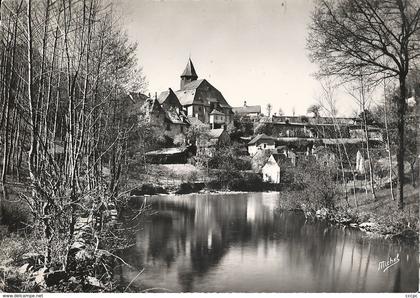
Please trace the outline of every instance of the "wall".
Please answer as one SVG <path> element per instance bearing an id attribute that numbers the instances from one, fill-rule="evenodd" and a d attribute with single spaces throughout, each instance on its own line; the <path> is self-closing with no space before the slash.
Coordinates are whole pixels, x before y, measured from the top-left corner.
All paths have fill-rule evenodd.
<path id="1" fill-rule="evenodd" d="M 274 159 L 272 155 L 269 160 L 267 162 L 262 169 L 263 179 L 264 182 L 279 183 L 280 181 L 280 168 L 276 161 Z"/>

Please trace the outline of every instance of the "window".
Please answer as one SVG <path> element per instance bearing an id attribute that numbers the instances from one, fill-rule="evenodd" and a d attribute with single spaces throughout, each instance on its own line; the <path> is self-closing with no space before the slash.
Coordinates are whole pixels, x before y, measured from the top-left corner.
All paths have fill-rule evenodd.
<path id="1" fill-rule="evenodd" d="M 169 123 L 167 123 L 166 128 L 167 131 L 170 131 L 171 129 L 171 127 Z"/>

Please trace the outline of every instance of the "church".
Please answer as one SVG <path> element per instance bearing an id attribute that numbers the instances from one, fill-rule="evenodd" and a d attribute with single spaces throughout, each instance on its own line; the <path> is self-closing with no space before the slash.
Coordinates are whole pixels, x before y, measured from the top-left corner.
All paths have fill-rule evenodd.
<path id="1" fill-rule="evenodd" d="M 195 118 L 206 124 L 209 124 L 213 128 L 219 128 L 229 123 L 233 120 L 233 113 L 232 108 L 228 103 L 220 91 L 218 90 L 205 79 L 199 79 L 191 59 L 189 59 L 185 69 L 180 77 L 180 89 L 174 92 L 170 87 L 168 91 L 163 92 L 158 96 L 158 100 L 161 105 L 167 108 L 171 107 L 178 110 L 183 110 L 188 118 Z"/>

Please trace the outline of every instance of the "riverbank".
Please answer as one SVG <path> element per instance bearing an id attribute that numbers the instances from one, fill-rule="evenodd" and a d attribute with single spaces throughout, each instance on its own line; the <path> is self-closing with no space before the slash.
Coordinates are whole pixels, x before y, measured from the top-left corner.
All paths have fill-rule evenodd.
<path id="1" fill-rule="evenodd" d="M 350 196 L 347 201 L 342 197 L 343 193 L 337 193 L 333 208 L 328 208 L 320 206 L 316 207 L 307 205 L 309 198 L 303 198 L 305 192 L 284 187 L 281 191 L 279 205 L 280 209 L 303 212 L 308 220 L 322 220 L 338 225 L 361 230 L 369 237 L 382 237 L 389 240 L 418 242 L 419 234 L 417 229 L 419 211 L 418 206 L 418 189 L 407 184 L 404 211 L 397 210 L 397 203 L 390 198 L 389 189 L 382 189 L 377 191 L 377 201 L 373 200 L 369 194 L 357 193 L 357 207 L 355 196 Z M 33 252 L 37 252 L 38 256 L 42 256 L 42 245 L 37 244 L 36 240 L 21 234 L 11 233 L 6 229 L 0 230 L 1 239 L 0 248 L 0 274 L 8 277 L 7 284 L 0 285 L 0 289 L 21 291 L 37 289 L 35 281 L 38 275 L 48 281 L 50 277 L 63 273 L 42 272 L 42 257 L 35 258 Z M 163 184 L 156 184 L 144 183 L 131 191 L 131 195 L 154 195 L 158 194 L 177 195 L 192 193 L 204 194 L 208 193 L 223 194 L 275 191 L 279 191 L 278 187 L 256 180 L 255 176 L 245 176 L 245 178 L 237 179 L 231 184 L 232 188 L 226 188 L 217 180 L 201 182 L 187 182 L 180 180 L 178 185 L 172 184 L 170 188 Z M 74 286 L 80 289 L 100 291 L 117 290 L 112 284 L 97 283 L 95 279 L 76 278 L 69 284 L 62 284 L 64 290 Z M 24 210 L 16 205 L 19 203 L 17 193 L 22 190 L 21 186 L 17 188 L 9 188 L 8 193 L 11 208 L 3 209 L 3 215 L 13 214 L 13 210 Z M 31 280 L 29 284 L 24 283 L 25 280 Z"/>
<path id="2" fill-rule="evenodd" d="M 377 200 L 373 200 L 370 194 L 362 193 L 357 193 L 357 207 L 355 198 L 353 194 L 346 201 L 343 195 L 336 200 L 336 205 L 332 208 L 309 208 L 299 199 L 302 194 L 298 191 L 285 191 L 280 204 L 280 208 L 290 210 L 299 210 L 303 212 L 308 219 L 325 220 L 331 223 L 360 230 L 370 237 L 378 237 L 395 240 L 403 240 L 413 242 L 419 242 L 419 204 L 418 200 L 419 192 L 418 188 L 407 185 L 405 187 L 405 206 L 404 210 L 399 210 L 395 201 L 392 200 L 388 189 L 382 189 L 377 191 Z"/>
<path id="3" fill-rule="evenodd" d="M 370 194 L 360 193 L 356 194 L 358 203 L 356 207 L 356 200 L 353 195 L 349 197 L 347 201 L 342 197 L 338 199 L 334 208 L 318 207 L 320 208 L 308 208 L 304 201 L 298 200 L 302 195 L 301 191 L 286 189 L 280 190 L 273 187 L 268 184 L 261 184 L 256 191 L 279 191 L 283 194 L 280 203 L 280 209 L 289 210 L 298 210 L 303 212 L 307 218 L 322 220 L 326 220 L 332 223 L 358 229 L 364 232 L 370 237 L 382 237 L 388 239 L 404 239 L 410 241 L 418 241 L 419 237 L 418 225 L 419 219 L 418 189 L 407 184 L 406 189 L 405 210 L 399 210 L 389 194 L 389 189 L 385 189 L 377 191 L 377 200 L 373 201 Z M 144 185 L 140 188 L 133 191 L 132 195 L 136 196 L 165 194 L 170 195 L 176 195 L 196 193 L 198 194 L 213 193 L 231 193 L 250 192 L 245 189 L 237 189 L 233 190 L 207 187 L 205 183 L 183 183 L 171 191 L 165 190 L 162 186 Z"/>

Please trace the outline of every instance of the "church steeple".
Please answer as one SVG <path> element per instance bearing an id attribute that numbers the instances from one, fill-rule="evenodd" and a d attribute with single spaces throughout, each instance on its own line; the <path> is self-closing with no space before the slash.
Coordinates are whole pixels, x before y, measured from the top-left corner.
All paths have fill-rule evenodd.
<path id="1" fill-rule="evenodd" d="M 181 90 L 184 89 L 184 86 L 189 83 L 195 80 L 197 80 L 198 77 L 192 62 L 191 59 L 189 59 L 185 69 L 180 77 L 181 77 L 181 85 L 180 83 Z"/>

